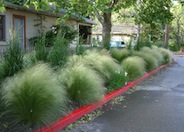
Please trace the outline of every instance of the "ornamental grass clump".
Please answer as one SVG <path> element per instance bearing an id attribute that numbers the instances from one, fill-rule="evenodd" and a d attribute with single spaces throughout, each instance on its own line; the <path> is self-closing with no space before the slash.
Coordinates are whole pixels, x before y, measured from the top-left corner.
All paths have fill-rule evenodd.
<path id="1" fill-rule="evenodd" d="M 70 99 L 71 100 L 77 104 L 81 105 L 86 104 L 92 103 L 102 99 L 105 93 L 105 88 L 103 85 L 104 83 L 102 78 L 93 70 L 87 67 L 82 64 L 78 65 L 76 65 L 72 67 L 68 67 L 62 70 L 59 76 L 59 79 L 61 83 L 66 89 L 67 92 Z"/>
<path id="2" fill-rule="evenodd" d="M 19 71 L 23 68 L 23 54 L 22 50 L 20 46 L 20 42 L 18 36 L 17 37 L 15 33 L 12 38 L 8 43 L 8 45 L 6 49 L 3 53 L 2 58 L 2 62 L 1 60 L 2 66 L 1 64 L 3 72 L 0 73 L 3 75 L 0 75 L 4 78 L 8 76 L 12 76 L 13 75 Z"/>
<path id="3" fill-rule="evenodd" d="M 37 61 L 36 59 L 35 52 L 36 51 L 31 51 L 31 52 L 24 54 L 23 59 L 24 61 L 23 62 L 24 68 L 33 66 Z"/>
<path id="4" fill-rule="evenodd" d="M 61 87 L 53 72 L 51 68 L 50 68 L 45 64 L 38 64 L 28 69 L 27 69 L 13 77 L 9 78 L 3 83 L 2 92 L 2 96 L 7 108 L 7 114 L 11 120 L 9 123 L 11 124 L 8 127 L 9 130 L 20 131 L 29 131 L 51 122 L 52 121 L 56 120 L 61 114 L 65 108 L 66 98 L 66 92 L 62 86 Z"/>
<path id="5" fill-rule="evenodd" d="M 155 57 L 157 61 L 159 66 L 162 65 L 164 59 L 162 53 L 161 55 L 160 51 L 155 48 L 156 49 L 152 49 L 147 47 L 143 47 L 143 49 L 142 47 L 140 51 L 146 54 L 151 54 L 151 55 L 154 59 Z"/>
<path id="6" fill-rule="evenodd" d="M 124 48 L 124 49 L 113 48 L 112 50 L 111 48 L 110 54 L 111 52 L 111 56 L 115 59 L 120 62 L 124 59 L 128 57 L 130 55 L 130 51 L 129 50 Z"/>
<path id="7" fill-rule="evenodd" d="M 153 55 L 155 55 L 155 56 L 159 62 L 159 65 L 162 65 L 164 61 L 164 56 L 163 55 L 157 46 L 154 45 L 150 48 L 152 48 Z"/>
<path id="8" fill-rule="evenodd" d="M 137 56 L 131 56 L 133 57 L 129 57 L 124 60 L 122 64 L 123 69 L 124 69 L 127 74 L 129 78 L 129 80 L 134 80 L 144 75 L 146 70 L 145 69 L 145 63 L 143 59 Z"/>
<path id="9" fill-rule="evenodd" d="M 153 57 L 151 53 L 147 52 L 149 53 L 139 52 L 141 51 L 137 52 L 134 52 L 134 55 L 137 56 L 138 56 L 144 59 L 145 63 L 145 67 L 147 72 L 152 70 L 158 67 L 158 62 L 155 57 Z"/>
<path id="10" fill-rule="evenodd" d="M 106 53 L 102 52 L 99 52 L 95 50 L 91 51 L 87 51 L 84 56 L 83 58 L 84 64 L 87 64 L 85 65 L 89 66 L 96 71 L 102 76 L 104 80 L 108 80 L 113 73 L 119 68 L 119 66 L 112 57 L 105 52 Z"/>
<path id="11" fill-rule="evenodd" d="M 160 51 L 164 58 L 163 64 L 171 64 L 173 62 L 173 58 L 172 53 L 168 50 L 163 48 L 159 48 Z"/>

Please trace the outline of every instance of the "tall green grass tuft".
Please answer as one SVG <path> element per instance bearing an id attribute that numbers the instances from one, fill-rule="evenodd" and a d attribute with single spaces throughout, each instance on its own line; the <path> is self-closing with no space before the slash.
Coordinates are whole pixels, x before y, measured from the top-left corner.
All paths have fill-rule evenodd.
<path id="1" fill-rule="evenodd" d="M 171 64 L 173 62 L 173 58 L 172 53 L 168 50 L 163 48 L 159 48 L 160 51 L 164 58 L 163 64 Z"/>
<path id="2" fill-rule="evenodd" d="M 124 59 L 128 57 L 130 55 L 130 51 L 127 49 L 121 49 L 113 48 L 113 50 L 112 48 L 110 52 L 112 57 L 116 59 L 116 60 L 120 62 Z"/>
<path id="3" fill-rule="evenodd" d="M 37 61 L 40 61 L 47 62 L 48 52 L 45 45 L 46 41 L 45 35 L 46 34 L 42 35 L 40 39 L 37 41 L 36 40 L 35 49 L 35 56 Z"/>
<path id="4" fill-rule="evenodd" d="M 13 75 L 19 71 L 23 68 L 23 54 L 22 50 L 20 46 L 19 38 L 14 34 L 12 39 L 8 42 L 8 46 L 4 53 L 3 54 L 2 60 L 1 63 L 1 71 L 2 71 L 0 76 L 2 76 L 4 78 L 8 76 L 12 76 Z"/>
<path id="5" fill-rule="evenodd" d="M 82 64 L 80 65 L 76 65 L 72 67 L 67 67 L 66 69 L 62 70 L 60 76 L 59 74 L 59 79 L 62 85 L 63 84 L 66 88 L 67 92 L 70 99 L 75 102 L 81 104 L 87 104 L 98 101 L 98 100 L 102 99 L 105 93 L 105 89 L 103 85 L 104 82 L 103 81 L 101 77 L 93 70 L 87 67 L 86 67 Z"/>
<path id="6" fill-rule="evenodd" d="M 49 53 L 48 58 L 48 59 L 52 66 L 61 66 L 65 64 L 67 60 L 68 54 L 69 54 L 68 51 L 68 44 L 69 44 L 67 40 L 59 34 L 58 34 L 54 43 L 54 45 Z"/>
<path id="7" fill-rule="evenodd" d="M 158 62 L 155 57 L 153 57 L 151 53 L 147 52 L 149 53 L 139 52 L 134 52 L 134 55 L 137 56 L 138 56 L 144 59 L 145 63 L 145 65 L 146 71 L 150 71 L 158 67 Z"/>
<path id="8" fill-rule="evenodd" d="M 45 64 L 38 64 L 33 67 L 27 69 L 21 73 L 18 74 L 11 78 L 9 78 L 3 83 L 2 96 L 5 101 L 7 109 L 8 109 L 8 115 L 11 120 L 10 125 L 8 128 L 11 130 L 20 131 L 25 131 L 32 130 L 43 125 L 55 120 L 60 116 L 62 111 L 65 107 L 66 97 L 66 93 L 63 87 L 60 86 L 58 81 L 53 73 L 53 71 Z"/>
<path id="9" fill-rule="evenodd" d="M 132 56 L 134 57 L 129 57 L 124 60 L 122 64 L 122 66 L 127 74 L 129 78 L 129 80 L 134 80 L 144 75 L 145 73 L 145 63 L 143 59 L 137 56 Z"/>
<path id="10" fill-rule="evenodd" d="M 1 57 L 0 58 L 0 83 L 1 85 L 1 81 L 2 81 L 4 77 L 3 78 L 4 72 L 3 63 L 4 63 Z M 0 88 L 1 90 L 1 86 Z"/>

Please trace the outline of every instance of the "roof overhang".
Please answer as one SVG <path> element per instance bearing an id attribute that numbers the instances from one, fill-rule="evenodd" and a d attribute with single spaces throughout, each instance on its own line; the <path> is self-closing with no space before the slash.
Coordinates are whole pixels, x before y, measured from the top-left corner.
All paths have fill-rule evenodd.
<path id="1" fill-rule="evenodd" d="M 24 6 L 19 5 L 11 3 L 6 1 L 5 3 L 5 7 L 11 9 L 25 11 L 38 14 L 49 16 L 51 16 L 59 18 L 60 17 L 66 13 L 67 13 L 67 11 L 63 9 L 60 10 L 59 13 L 54 13 L 54 9 L 56 9 L 52 6 L 50 6 L 50 10 L 39 11 L 35 10 L 36 9 L 32 6 L 31 6 L 28 8 Z M 73 13 L 69 19 L 71 20 L 75 20 L 76 21 L 85 23 L 93 25 L 95 25 L 97 24 L 88 18 L 84 17 L 78 17 L 78 15 Z"/>

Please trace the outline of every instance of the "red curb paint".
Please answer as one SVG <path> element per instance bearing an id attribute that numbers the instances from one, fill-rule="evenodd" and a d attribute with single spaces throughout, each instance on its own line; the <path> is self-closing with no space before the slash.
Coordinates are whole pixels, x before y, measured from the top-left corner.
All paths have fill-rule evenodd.
<path id="1" fill-rule="evenodd" d="M 147 73 L 142 77 L 134 81 L 128 83 L 128 84 L 121 88 L 110 93 L 105 95 L 103 100 L 101 100 L 92 104 L 84 106 L 80 108 L 75 110 L 69 114 L 64 117 L 63 117 L 59 119 L 53 123 L 39 129 L 34 132 L 58 132 L 68 125 L 79 119 L 86 114 L 87 114 L 95 110 L 100 107 L 104 104 L 116 97 L 127 91 L 129 89 L 139 83 L 143 81 L 154 74 L 166 67 L 170 65 L 169 64 L 165 64 L 158 68 L 148 73 Z"/>

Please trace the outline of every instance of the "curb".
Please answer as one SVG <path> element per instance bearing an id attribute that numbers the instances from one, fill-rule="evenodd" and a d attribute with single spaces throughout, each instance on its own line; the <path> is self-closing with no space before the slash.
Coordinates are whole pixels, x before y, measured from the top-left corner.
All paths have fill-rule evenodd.
<path id="1" fill-rule="evenodd" d="M 37 130 L 34 132 L 58 132 L 68 125 L 79 119 L 86 114 L 87 114 L 95 110 L 111 100 L 116 97 L 127 91 L 129 89 L 139 83 L 143 81 L 154 74 L 158 72 L 164 68 L 168 66 L 169 66 L 169 64 L 165 64 L 154 70 L 148 73 L 147 73 L 142 77 L 134 81 L 128 83 L 128 84 L 121 88 L 110 93 L 105 95 L 104 98 L 104 99 L 89 105 L 86 105 L 78 109 L 77 109 L 65 116 L 52 123 Z"/>

